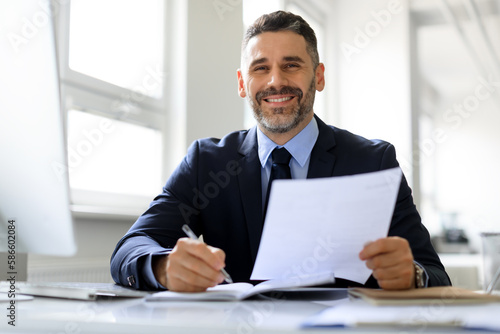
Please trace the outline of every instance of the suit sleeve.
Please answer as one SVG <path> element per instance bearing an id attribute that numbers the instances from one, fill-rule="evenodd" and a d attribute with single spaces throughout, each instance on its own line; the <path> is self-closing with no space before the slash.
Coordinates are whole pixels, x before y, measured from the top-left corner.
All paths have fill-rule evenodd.
<path id="1" fill-rule="evenodd" d="M 111 257 L 111 275 L 116 283 L 142 290 L 160 290 L 165 288 L 156 281 L 152 269 L 152 261 L 154 257 L 168 254 L 174 247 L 178 239 L 186 236 L 182 233 L 181 226 L 186 223 L 198 234 L 200 234 L 197 221 L 199 211 L 196 207 L 196 197 L 192 195 L 196 182 L 196 164 L 198 153 L 198 146 L 196 141 L 189 149 L 187 155 L 168 180 L 161 194 L 155 198 L 146 212 L 140 216 L 130 229 L 118 243 Z"/>
<path id="2" fill-rule="evenodd" d="M 429 233 L 422 223 L 421 218 L 413 202 L 411 190 L 407 183 L 406 179 L 403 175 L 392 220 L 389 232 L 389 236 L 399 236 L 407 239 L 410 245 L 415 261 L 421 265 L 425 270 L 428 276 L 428 286 L 438 286 L 451 285 L 449 278 L 440 260 L 431 243 Z M 381 169 L 386 169 L 399 166 L 396 157 L 394 146 L 388 144 L 381 161 Z"/>

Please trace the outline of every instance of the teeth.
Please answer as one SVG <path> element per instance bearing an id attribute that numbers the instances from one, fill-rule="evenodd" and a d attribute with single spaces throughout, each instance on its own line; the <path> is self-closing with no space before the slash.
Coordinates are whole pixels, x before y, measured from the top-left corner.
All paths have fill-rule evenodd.
<path id="1" fill-rule="evenodd" d="M 292 97 L 283 97 L 285 98 L 273 99 L 265 99 L 269 102 L 282 102 L 287 101 L 292 99 Z"/>

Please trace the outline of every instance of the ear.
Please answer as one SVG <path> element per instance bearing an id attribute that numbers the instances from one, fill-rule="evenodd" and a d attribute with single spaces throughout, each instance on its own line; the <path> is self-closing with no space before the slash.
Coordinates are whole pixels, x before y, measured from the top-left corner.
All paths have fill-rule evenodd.
<path id="1" fill-rule="evenodd" d="M 244 98 L 246 97 L 246 93 L 245 86 L 242 73 L 240 69 L 237 70 L 238 88 L 238 92 L 240 97 Z"/>
<path id="2" fill-rule="evenodd" d="M 315 79 L 316 81 L 315 86 L 316 90 L 321 92 L 324 88 L 325 86 L 325 79 L 324 74 L 325 68 L 323 63 L 320 63 L 317 67 L 315 71 L 315 75 L 316 75 Z"/>

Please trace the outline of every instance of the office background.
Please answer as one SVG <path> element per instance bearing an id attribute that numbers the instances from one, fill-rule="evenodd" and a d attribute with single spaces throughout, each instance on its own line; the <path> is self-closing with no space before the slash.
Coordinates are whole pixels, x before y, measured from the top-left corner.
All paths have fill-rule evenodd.
<path id="1" fill-rule="evenodd" d="M 63 102 L 67 124 L 69 169 L 78 253 L 71 259 L 30 254 L 28 267 L 30 280 L 73 281 L 109 281 L 109 257 L 116 243 L 161 188 L 193 140 L 202 137 L 220 137 L 231 131 L 251 127 L 254 122 L 245 102 L 237 94 L 236 70 L 239 66 L 241 39 L 246 26 L 263 13 L 283 9 L 302 15 L 317 31 L 321 59 L 326 65 L 326 89 L 316 95 L 315 112 L 328 123 L 367 137 L 384 139 L 396 145 L 399 161 L 412 187 L 417 206 L 440 251 L 458 253 L 445 261 L 453 266 L 459 261 L 462 267 L 470 265 L 473 270 L 457 271 L 455 282 L 470 288 L 480 284 L 480 258 L 476 256 L 481 249 L 480 231 L 499 231 L 500 214 L 497 210 L 500 184 L 496 171 L 500 170 L 499 135 L 495 125 L 500 124 L 500 67 L 499 62 L 500 0 L 377 0 L 373 1 L 353 0 L 235 0 L 55 1 L 54 5 Z M 39 29 L 44 27 L 37 19 L 46 9 L 39 8 L 26 20 Z M 459 277 L 468 277 L 467 281 L 457 282 Z"/>

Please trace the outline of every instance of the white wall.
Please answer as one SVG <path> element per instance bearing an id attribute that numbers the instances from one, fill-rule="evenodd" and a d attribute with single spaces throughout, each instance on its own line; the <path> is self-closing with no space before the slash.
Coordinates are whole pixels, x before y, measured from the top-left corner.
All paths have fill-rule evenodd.
<path id="1" fill-rule="evenodd" d="M 243 101 L 237 93 L 237 76 L 236 72 L 240 65 L 240 46 L 243 34 L 242 3 L 237 1 L 226 2 L 228 7 L 219 8 L 214 1 L 197 0 L 189 2 L 188 17 L 188 24 L 187 105 L 187 142 L 190 143 L 194 140 L 203 137 L 221 137 L 232 131 L 243 129 Z M 233 6 L 228 3 L 238 4 Z"/>
<path id="2" fill-rule="evenodd" d="M 466 230 L 475 250 L 481 251 L 479 233 L 487 231 L 500 231 L 500 213 L 498 209 L 500 201 L 500 178 L 498 174 L 500 170 L 500 138 L 498 127 L 500 123 L 499 102 L 498 98 L 500 94 L 496 91 L 490 98 L 480 102 L 477 108 L 469 112 L 464 109 L 466 117 L 456 114 L 453 122 L 446 121 L 442 116 L 448 108 L 442 108 L 435 119 L 435 127 L 443 130 L 445 134 L 442 142 L 436 147 L 434 167 L 435 171 L 436 210 L 440 212 L 457 212 L 457 226 Z M 475 88 L 471 88 L 472 97 Z M 456 101 L 462 101 L 464 96 Z"/>
<path id="3" fill-rule="evenodd" d="M 422 213 L 432 233 L 438 234 L 443 232 L 443 227 L 464 229 L 471 243 L 472 251 L 481 251 L 480 232 L 500 231 L 500 214 L 497 209 L 500 189 L 500 178 L 496 176 L 500 166 L 500 153 L 498 149 L 500 137 L 497 127 L 500 121 L 500 101 L 498 69 L 489 61 L 488 50 L 483 44 L 483 37 L 474 22 L 466 12 L 460 17 L 458 24 L 469 40 L 467 44 L 454 25 L 444 18 L 437 3 L 419 13 L 418 41 L 419 73 L 422 85 L 425 89 L 420 92 L 422 126 L 420 139 L 422 190 Z M 500 47 L 499 38 L 500 19 L 498 13 L 490 8 L 483 8 L 481 12 L 485 30 L 497 51 Z M 462 3 L 455 3 L 454 12 L 464 8 Z M 454 227 L 445 217 L 455 216 Z M 432 14 L 442 20 L 431 20 Z"/>
<path id="4" fill-rule="evenodd" d="M 167 155 L 165 177 L 166 178 L 184 155 L 188 146 L 196 139 L 207 137 L 221 137 L 230 132 L 242 129 L 244 121 L 244 100 L 237 95 L 237 77 L 236 73 L 240 63 L 240 45 L 243 34 L 242 1 L 178 0 L 169 0 L 169 21 L 166 34 L 171 46 L 167 53 L 168 84 L 166 94 L 169 99 L 170 117 L 167 121 L 165 141 L 165 149 L 170 151 Z"/>
<path id="5" fill-rule="evenodd" d="M 386 0 L 366 1 L 360 0 L 340 0 L 336 2 L 338 38 L 338 71 L 337 75 L 338 95 L 338 126 L 370 139 L 383 139 L 395 145 L 399 160 L 407 177 L 411 183 L 411 144 L 412 140 L 411 121 L 409 18 L 408 0 Z"/>

